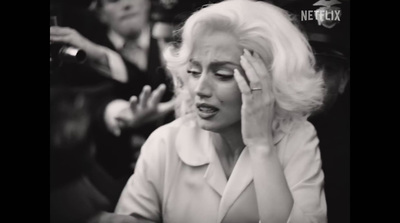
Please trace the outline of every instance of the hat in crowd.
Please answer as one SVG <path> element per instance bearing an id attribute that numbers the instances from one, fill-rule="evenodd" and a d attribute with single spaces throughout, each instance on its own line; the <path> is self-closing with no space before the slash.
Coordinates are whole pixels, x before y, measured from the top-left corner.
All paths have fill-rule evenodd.
<path id="1" fill-rule="evenodd" d="M 317 55 L 331 56 L 348 61 L 350 57 L 350 0 L 275 0 L 273 3 L 287 10 L 295 16 L 299 25 L 307 35 L 311 46 Z"/>

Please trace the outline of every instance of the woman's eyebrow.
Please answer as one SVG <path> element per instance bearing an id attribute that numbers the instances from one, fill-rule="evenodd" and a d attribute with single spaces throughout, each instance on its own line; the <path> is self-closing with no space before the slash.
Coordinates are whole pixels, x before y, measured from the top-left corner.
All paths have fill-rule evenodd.
<path id="1" fill-rule="evenodd" d="M 240 65 L 231 61 L 212 61 L 210 64 L 210 65 L 215 66 L 231 65 L 233 65 L 237 67 L 240 67 Z"/>
<path id="2" fill-rule="evenodd" d="M 195 59 L 191 58 L 190 60 L 189 58 L 189 63 L 193 65 L 200 66 L 200 62 L 196 61 Z"/>
<path id="3" fill-rule="evenodd" d="M 241 67 L 241 65 L 231 61 L 220 61 L 214 60 L 216 61 L 211 61 L 210 66 L 215 67 L 217 67 L 225 65 L 232 65 L 237 67 Z M 193 58 L 189 59 L 189 62 L 194 65 L 200 65 L 200 62 L 195 59 L 196 58 Z"/>

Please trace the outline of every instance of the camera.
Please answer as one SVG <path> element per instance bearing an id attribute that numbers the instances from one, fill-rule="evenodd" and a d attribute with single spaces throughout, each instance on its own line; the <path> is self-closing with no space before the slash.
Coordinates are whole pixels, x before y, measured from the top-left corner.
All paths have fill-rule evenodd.
<path id="1" fill-rule="evenodd" d="M 75 63 L 80 64 L 86 61 L 86 53 L 84 50 L 71 46 L 61 43 L 50 42 L 50 66 L 52 67 L 56 67 L 60 66 L 64 63 Z M 57 16 L 50 16 L 50 26 L 56 26 L 58 25 Z"/>
<path id="2" fill-rule="evenodd" d="M 63 62 L 72 63 L 83 63 L 86 59 L 86 55 L 85 51 L 81 50 L 81 49 L 63 44 L 55 43 L 51 43 L 50 46 L 50 63 L 54 62 L 55 64 L 59 64 Z"/>

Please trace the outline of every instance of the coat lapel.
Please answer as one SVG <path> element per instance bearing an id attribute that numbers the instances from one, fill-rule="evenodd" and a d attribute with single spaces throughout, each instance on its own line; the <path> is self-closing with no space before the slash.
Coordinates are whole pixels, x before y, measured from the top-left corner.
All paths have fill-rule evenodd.
<path id="1" fill-rule="evenodd" d="M 204 177 L 207 183 L 222 197 L 227 183 L 227 180 L 221 164 L 218 158 L 218 156 L 212 143 L 211 142 L 210 138 L 208 138 L 208 142 L 207 142 L 209 150 L 207 151 L 210 162 L 206 172 L 205 173 Z"/>
<path id="2" fill-rule="evenodd" d="M 193 166 L 200 166 L 208 163 L 208 167 L 204 175 L 205 182 L 222 197 L 218 209 L 218 222 L 221 222 L 227 214 L 230 208 L 253 180 L 253 175 L 249 151 L 247 147 L 244 148 L 233 170 L 229 180 L 227 180 L 215 148 L 210 137 L 209 132 L 199 129 L 194 122 L 190 122 L 183 128 L 181 128 L 182 134 L 178 134 L 176 143 L 177 147 L 177 152 L 182 161 L 188 165 Z M 285 134 L 280 132 L 274 135 L 274 144 L 276 145 L 281 141 Z M 195 131 L 189 131 L 185 128 L 195 128 Z"/>
<path id="3" fill-rule="evenodd" d="M 221 196 L 222 196 L 225 187 L 227 182 L 226 178 L 221 165 L 218 158 L 214 147 L 210 139 L 209 132 L 203 130 L 197 127 L 195 122 L 190 122 L 180 129 L 181 133 L 177 134 L 178 136 L 176 140 L 177 150 L 178 155 L 183 162 L 187 165 L 192 166 L 199 166 L 203 165 L 208 164 L 207 169 L 203 176 L 207 184 Z"/>
<path id="4" fill-rule="evenodd" d="M 221 222 L 227 214 L 230 208 L 234 203 L 237 199 L 244 191 L 253 180 L 253 175 L 249 151 L 247 147 L 245 147 L 242 152 L 234 168 L 230 178 L 225 187 L 219 207 L 218 216 L 218 221 L 216 222 Z M 283 138 L 285 134 L 283 132 L 279 132 L 274 135 L 274 145 L 276 146 Z M 225 175 L 223 175 L 223 176 L 225 180 Z"/>
<path id="5" fill-rule="evenodd" d="M 248 150 L 246 146 L 242 152 L 234 168 L 229 180 L 223 193 L 219 208 L 218 218 L 217 222 L 221 222 L 234 202 L 253 180 L 253 175 L 250 163 L 250 155 Z"/>

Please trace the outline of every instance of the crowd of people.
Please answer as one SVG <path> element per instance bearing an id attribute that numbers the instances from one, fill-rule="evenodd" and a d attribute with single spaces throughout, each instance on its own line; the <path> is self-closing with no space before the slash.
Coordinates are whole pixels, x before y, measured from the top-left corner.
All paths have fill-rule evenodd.
<path id="1" fill-rule="evenodd" d="M 64 61 L 51 51 L 50 61 L 50 220 L 55 223 L 66 222 L 264 222 L 350 222 L 349 205 L 349 156 L 350 150 L 349 113 L 350 69 L 347 39 L 338 41 L 336 35 L 343 36 L 345 23 L 330 29 L 296 19 L 297 9 L 307 7 L 297 1 L 263 1 L 241 0 L 211 1 L 103 0 L 71 1 L 51 0 L 50 47 L 71 46 L 85 52 L 85 61 L 79 62 Z"/>

